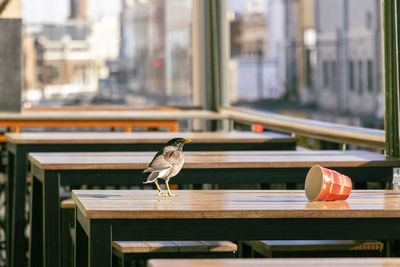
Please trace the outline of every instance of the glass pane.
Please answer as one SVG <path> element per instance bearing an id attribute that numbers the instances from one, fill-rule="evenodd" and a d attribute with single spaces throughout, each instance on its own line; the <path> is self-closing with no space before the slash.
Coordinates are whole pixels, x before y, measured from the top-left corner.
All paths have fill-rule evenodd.
<path id="1" fill-rule="evenodd" d="M 76 105 L 123 105 L 135 107 L 149 107 L 171 105 L 192 105 L 191 32 L 191 0 L 126 0 L 122 1 L 90 0 L 22 0 L 23 20 L 25 26 L 24 39 L 24 70 L 23 103 L 25 107 L 35 106 Z"/>
<path id="2" fill-rule="evenodd" d="M 383 116 L 384 112 L 381 63 L 382 59 L 380 13 L 380 1 L 375 0 L 228 0 L 231 42 L 231 89 L 232 103 L 306 118 L 359 126 L 383 129 Z"/>

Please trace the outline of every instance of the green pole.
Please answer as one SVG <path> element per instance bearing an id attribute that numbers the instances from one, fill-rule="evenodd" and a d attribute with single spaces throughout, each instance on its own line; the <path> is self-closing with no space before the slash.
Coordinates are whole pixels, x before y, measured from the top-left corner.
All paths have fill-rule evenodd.
<path id="1" fill-rule="evenodd" d="M 222 66 L 221 58 L 223 47 L 222 48 L 221 17 L 220 13 L 221 11 L 221 0 L 208 0 L 205 2 L 206 18 L 207 16 L 206 23 L 206 52 L 207 56 L 206 61 L 207 91 L 206 95 L 208 110 L 217 111 L 220 104 L 221 92 Z M 218 130 L 218 121 L 211 121 L 211 130 Z"/>
<path id="2" fill-rule="evenodd" d="M 383 14 L 384 64 L 384 80 L 385 102 L 385 127 L 386 149 L 386 155 L 394 157 L 399 157 L 399 133 L 398 110 L 398 79 L 399 71 L 398 66 L 399 46 L 396 45 L 396 40 L 400 41 L 400 36 L 398 27 L 396 27 L 399 23 L 400 15 L 399 17 L 400 0 L 383 0 Z"/>

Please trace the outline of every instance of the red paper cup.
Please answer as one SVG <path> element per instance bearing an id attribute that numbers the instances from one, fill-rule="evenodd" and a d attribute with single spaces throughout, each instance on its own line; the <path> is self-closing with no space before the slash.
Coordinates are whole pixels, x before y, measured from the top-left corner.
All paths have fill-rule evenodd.
<path id="1" fill-rule="evenodd" d="M 350 178 L 333 170 L 322 167 L 318 165 L 314 165 L 309 171 L 306 178 L 305 185 L 305 192 L 307 197 L 309 201 L 320 200 L 346 200 L 350 194 L 352 186 L 352 183 Z"/>

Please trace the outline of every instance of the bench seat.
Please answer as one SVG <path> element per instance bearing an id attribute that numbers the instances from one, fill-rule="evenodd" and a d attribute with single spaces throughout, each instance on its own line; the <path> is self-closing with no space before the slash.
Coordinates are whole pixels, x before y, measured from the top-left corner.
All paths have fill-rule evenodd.
<path id="1" fill-rule="evenodd" d="M 269 257 L 324 257 L 330 256 L 332 257 L 341 256 L 381 256 L 384 245 L 381 241 L 345 240 L 256 240 L 252 241 L 241 241 L 241 252 L 245 257 L 248 256 L 252 257 L 256 256 Z"/>

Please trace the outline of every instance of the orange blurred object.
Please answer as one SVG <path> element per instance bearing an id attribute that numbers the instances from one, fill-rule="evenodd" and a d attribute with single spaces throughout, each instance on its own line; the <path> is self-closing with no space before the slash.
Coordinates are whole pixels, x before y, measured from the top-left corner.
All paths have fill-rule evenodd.
<path id="1" fill-rule="evenodd" d="M 339 173 L 333 170 L 322 167 L 318 165 L 314 165 L 309 171 L 306 178 L 305 185 L 305 192 L 307 197 L 310 201 L 317 200 L 346 200 L 349 196 L 351 191 L 352 185 L 351 179 L 345 175 Z"/>
<path id="2" fill-rule="evenodd" d="M 259 133 L 263 132 L 264 129 L 263 125 L 259 124 L 253 124 L 252 126 L 252 130 L 257 133 Z"/>

